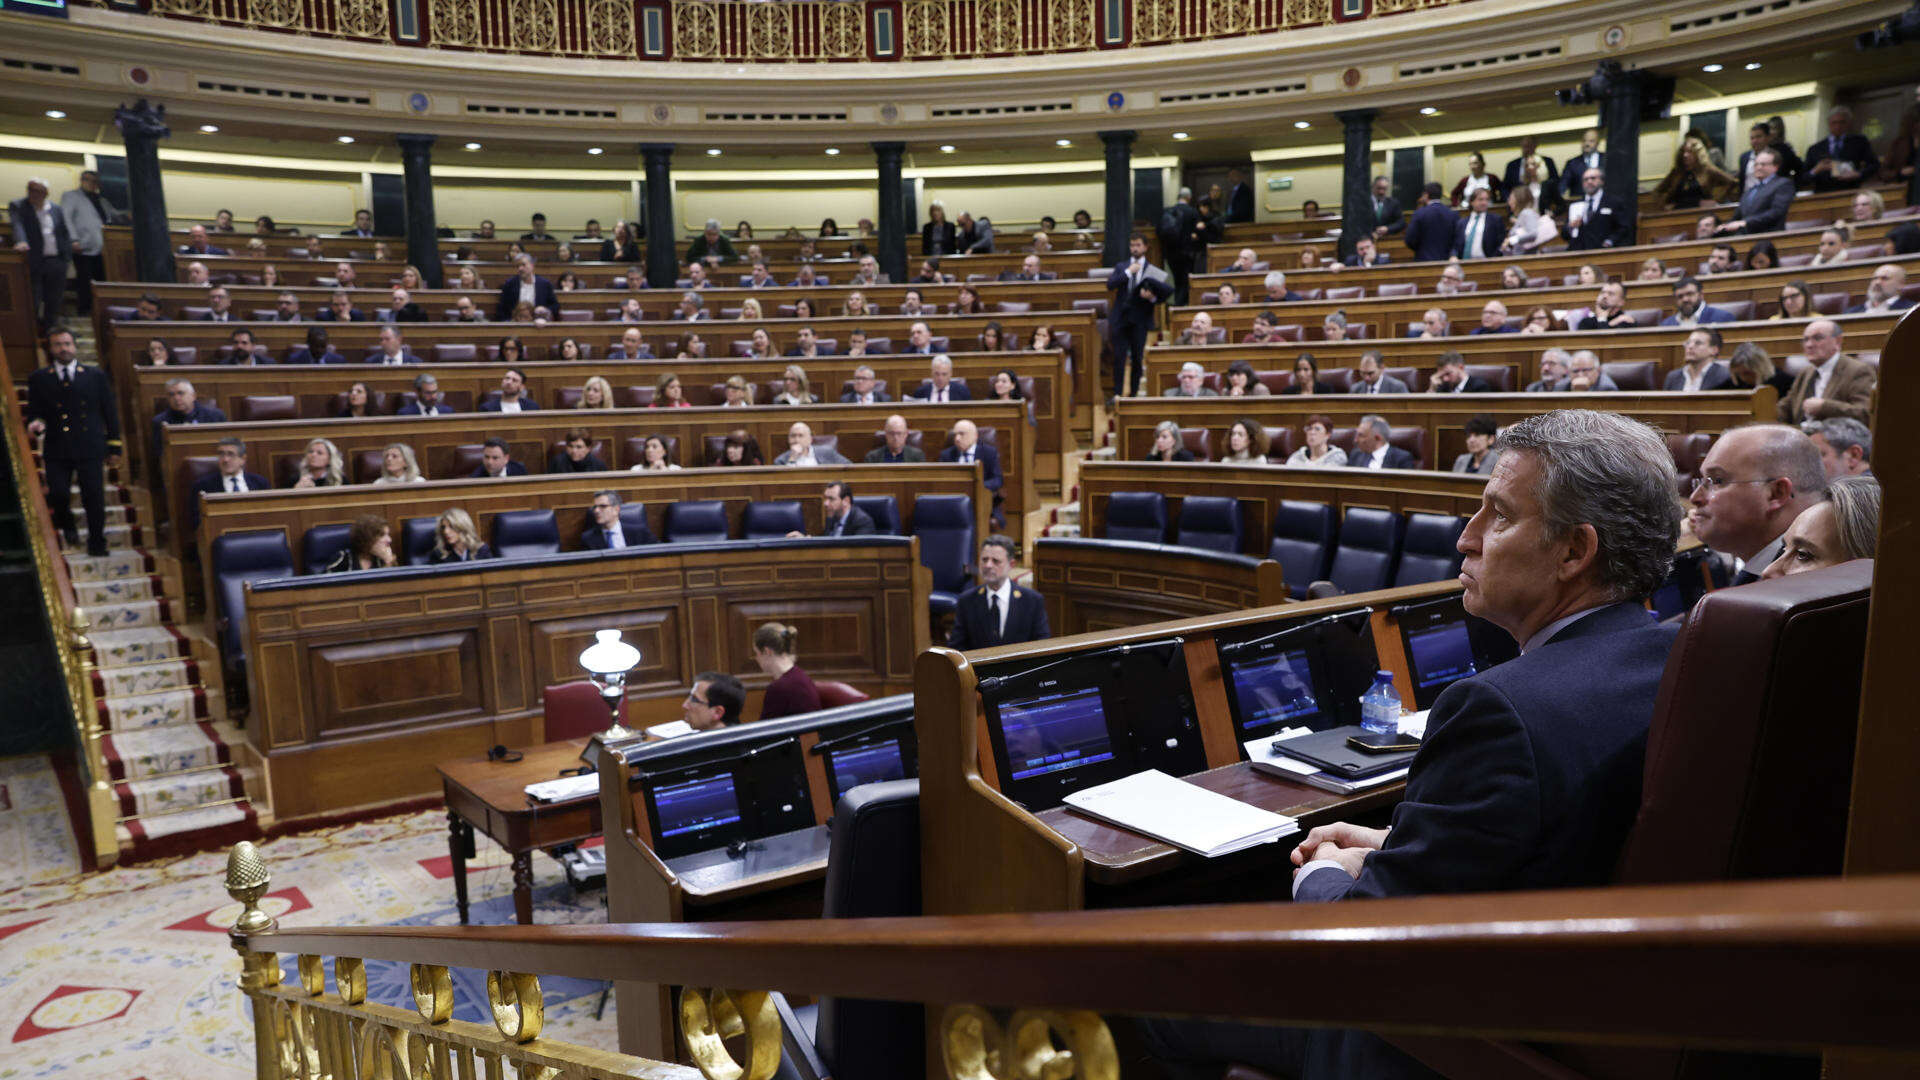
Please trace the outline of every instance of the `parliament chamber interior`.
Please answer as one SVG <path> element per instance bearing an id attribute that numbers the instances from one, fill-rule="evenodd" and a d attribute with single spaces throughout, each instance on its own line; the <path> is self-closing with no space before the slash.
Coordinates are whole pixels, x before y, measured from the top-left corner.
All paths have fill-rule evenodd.
<path id="1" fill-rule="evenodd" d="M 402 1077 L 1037 1080 L 1893 1078 L 1920 1074 L 1920 730 L 1891 677 L 1916 660 L 1920 410 L 1920 5 L 1904 0 L 1515 4 L 1484 0 L 6 0 L 0 4 L 0 351 L 6 370 L 0 701 L 0 1076 L 302 1080 Z"/>

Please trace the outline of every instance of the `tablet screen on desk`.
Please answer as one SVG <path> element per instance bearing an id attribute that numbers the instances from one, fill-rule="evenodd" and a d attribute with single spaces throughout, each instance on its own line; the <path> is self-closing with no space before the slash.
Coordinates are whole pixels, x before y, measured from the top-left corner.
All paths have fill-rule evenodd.
<path id="1" fill-rule="evenodd" d="M 1478 672 L 1466 622 L 1462 619 L 1407 633 L 1407 643 L 1416 686 L 1422 689 L 1443 687 Z"/>
<path id="2" fill-rule="evenodd" d="M 1257 656 L 1227 665 L 1231 707 L 1242 741 L 1286 727 L 1304 726 L 1317 728 L 1326 713 L 1322 703 L 1326 693 L 1307 648 L 1300 648 Z"/>
<path id="3" fill-rule="evenodd" d="M 837 802 L 851 788 L 864 784 L 904 779 L 911 775 L 901 737 L 879 738 L 865 745 L 847 745 L 824 752 L 824 758 L 833 800 Z"/>
<path id="4" fill-rule="evenodd" d="M 1414 691 L 1413 709 L 1430 709 L 1442 691 L 1457 681 L 1479 674 L 1515 655 L 1516 651 L 1508 634 L 1467 613 L 1458 596 L 1394 611 Z"/>
<path id="5" fill-rule="evenodd" d="M 1116 778 L 1124 773 L 1116 753 L 1100 688 L 1064 689 L 1057 682 L 1041 684 L 1039 692 L 993 702 L 990 729 L 1005 794 L 1035 810 L 1055 807 L 1070 792 Z"/>
<path id="6" fill-rule="evenodd" d="M 743 815 L 733 772 L 730 767 L 717 770 L 707 769 L 688 770 L 659 777 L 648 787 L 648 805 L 654 832 L 656 852 L 662 859 L 723 846 L 744 837 Z"/>

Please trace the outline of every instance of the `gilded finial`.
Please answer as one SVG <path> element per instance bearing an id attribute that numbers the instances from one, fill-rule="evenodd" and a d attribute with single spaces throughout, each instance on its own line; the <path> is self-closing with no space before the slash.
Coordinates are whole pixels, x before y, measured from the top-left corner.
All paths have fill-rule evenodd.
<path id="1" fill-rule="evenodd" d="M 264 896 L 271 881 L 271 874 L 251 841 L 241 841 L 231 849 L 227 864 L 225 887 L 230 897 L 243 905 L 243 910 L 233 927 L 233 932 L 241 936 L 269 931 L 275 927 L 275 921 L 258 907 L 259 900 Z"/>
<path id="2" fill-rule="evenodd" d="M 84 608 L 76 606 L 71 613 L 69 621 L 69 627 L 74 647 L 83 649 L 91 647 L 87 636 L 91 626 L 91 620 Z"/>

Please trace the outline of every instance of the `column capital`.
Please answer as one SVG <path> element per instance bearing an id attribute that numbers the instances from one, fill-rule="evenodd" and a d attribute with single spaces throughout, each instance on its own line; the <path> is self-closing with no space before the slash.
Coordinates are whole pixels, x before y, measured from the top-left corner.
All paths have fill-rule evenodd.
<path id="1" fill-rule="evenodd" d="M 406 152 L 422 152 L 431 148 L 437 140 L 437 135 L 417 133 L 400 133 L 395 136 L 396 143 Z"/>
<path id="2" fill-rule="evenodd" d="M 133 106 L 120 105 L 115 111 L 115 124 L 124 139 L 155 139 L 169 137 L 171 133 L 165 119 L 166 109 L 164 104 L 156 105 L 141 97 Z"/>
<path id="3" fill-rule="evenodd" d="M 1336 118 L 1349 127 L 1360 124 L 1370 125 L 1378 117 L 1380 110 L 1372 108 L 1363 108 L 1359 109 L 1343 110 L 1335 113 Z"/>
<path id="4" fill-rule="evenodd" d="M 1110 146 L 1116 144 L 1129 145 L 1137 139 L 1137 130 L 1107 130 L 1096 132 L 1097 136 L 1105 143 Z"/>
<path id="5" fill-rule="evenodd" d="M 868 145 L 878 154 L 887 154 L 898 155 L 903 153 L 907 144 L 902 141 L 873 141 Z"/>
<path id="6" fill-rule="evenodd" d="M 639 149 L 644 156 L 670 156 L 678 145 L 673 143 L 639 143 Z"/>

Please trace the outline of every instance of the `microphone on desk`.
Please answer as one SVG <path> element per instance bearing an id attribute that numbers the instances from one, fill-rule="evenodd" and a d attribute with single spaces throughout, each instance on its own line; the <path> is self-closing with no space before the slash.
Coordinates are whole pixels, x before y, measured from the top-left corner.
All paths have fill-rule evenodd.
<path id="1" fill-rule="evenodd" d="M 1086 661 L 1108 656 L 1116 656 L 1116 661 L 1138 651 L 1165 648 L 1171 649 L 1166 665 L 1171 667 L 1172 657 L 1180 655 L 1177 649 L 1184 644 L 1184 638 L 1176 636 L 1145 642 L 1121 644 L 1087 652 L 1070 654 L 1012 674 L 989 677 L 978 682 L 977 687 L 982 694 L 991 694 L 1010 684 L 1070 663 Z"/>
<path id="2" fill-rule="evenodd" d="M 1374 609 L 1370 607 L 1362 607 L 1328 615 L 1320 618 L 1292 625 L 1260 637 L 1217 645 L 1218 651 L 1223 657 L 1233 655 L 1326 625 L 1344 620 L 1357 615 L 1371 615 Z"/>

